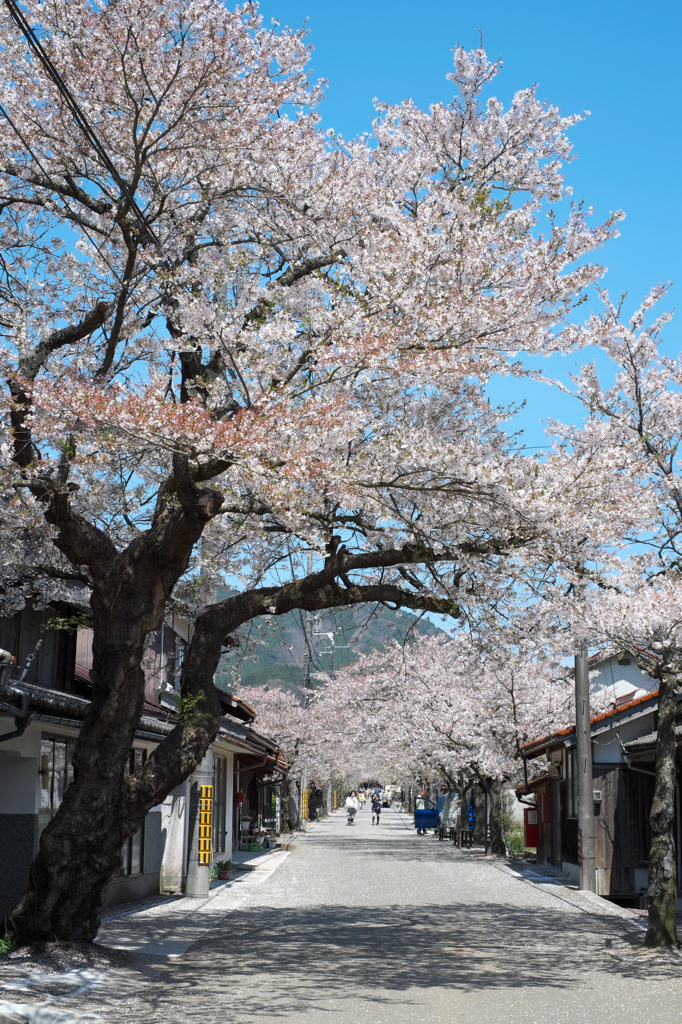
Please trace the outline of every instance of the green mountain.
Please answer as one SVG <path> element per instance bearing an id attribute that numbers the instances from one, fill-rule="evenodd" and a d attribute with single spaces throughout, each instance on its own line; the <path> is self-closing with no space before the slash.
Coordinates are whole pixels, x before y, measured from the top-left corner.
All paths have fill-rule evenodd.
<path id="1" fill-rule="evenodd" d="M 247 686 L 268 684 L 296 690 L 304 686 L 307 666 L 306 647 L 310 657 L 309 675 L 314 676 L 318 672 L 329 672 L 347 667 L 361 655 L 382 648 L 393 641 L 401 644 L 415 636 L 434 636 L 443 632 L 431 619 L 378 606 L 358 607 L 311 614 L 307 620 L 304 612 L 292 612 L 280 617 L 264 617 L 255 621 L 239 635 L 240 649 L 224 656 L 216 675 L 216 684 L 228 690 L 237 683 Z"/>

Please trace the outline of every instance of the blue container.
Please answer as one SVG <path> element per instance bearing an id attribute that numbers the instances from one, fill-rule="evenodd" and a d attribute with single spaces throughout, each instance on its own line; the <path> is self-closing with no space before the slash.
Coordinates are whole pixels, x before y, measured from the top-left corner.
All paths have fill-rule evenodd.
<path id="1" fill-rule="evenodd" d="M 414 820 L 415 828 L 419 829 L 434 828 L 438 828 L 440 821 L 440 817 L 435 807 L 432 806 L 426 809 L 414 811 Z"/>

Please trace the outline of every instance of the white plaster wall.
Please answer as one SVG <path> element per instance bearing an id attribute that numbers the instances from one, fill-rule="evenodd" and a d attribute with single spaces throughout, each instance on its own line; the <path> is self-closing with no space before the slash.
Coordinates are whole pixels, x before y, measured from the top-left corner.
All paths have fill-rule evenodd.
<path id="1" fill-rule="evenodd" d="M 624 761 L 621 745 L 654 731 L 654 714 L 653 710 L 644 715 L 640 713 L 636 716 L 638 709 L 634 708 L 631 716 L 617 722 L 605 720 L 603 733 L 598 731 L 593 735 L 593 760 L 598 763 L 616 763 Z"/>
<path id="2" fill-rule="evenodd" d="M 0 813 L 38 814 L 41 806 L 41 781 L 38 772 L 40 761 L 41 735 L 60 736 L 72 739 L 78 736 L 76 730 L 62 728 L 51 723 L 33 720 L 29 725 L 21 737 L 16 737 L 0 744 Z M 14 718 L 4 715 L 0 717 L 0 734 L 14 729 Z"/>
<path id="3" fill-rule="evenodd" d="M 523 803 L 518 800 L 515 794 L 512 790 L 507 790 L 512 799 L 511 803 L 510 812 L 514 824 L 518 827 L 522 827 L 524 823 L 524 809 L 528 807 L 528 804 Z"/>
<path id="4" fill-rule="evenodd" d="M 36 757 L 22 757 L 18 753 L 5 751 L 0 748 L 0 814 L 36 814 L 36 796 L 38 773 L 38 763 Z"/>
<path id="5" fill-rule="evenodd" d="M 631 665 L 618 665 L 619 655 L 615 655 L 601 662 L 590 670 L 590 683 L 592 691 L 596 693 L 606 690 L 610 698 L 614 700 L 636 690 L 650 691 L 657 689 L 657 682 L 639 668 L 631 658 Z"/>

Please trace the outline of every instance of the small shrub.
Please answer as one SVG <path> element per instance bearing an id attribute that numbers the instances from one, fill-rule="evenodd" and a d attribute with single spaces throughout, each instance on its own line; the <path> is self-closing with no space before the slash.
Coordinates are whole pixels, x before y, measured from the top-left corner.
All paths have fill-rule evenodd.
<path id="1" fill-rule="evenodd" d="M 6 930 L 3 938 L 0 938 L 0 953 L 5 953 L 9 952 L 17 946 L 17 936 L 12 932 Z"/>
<path id="2" fill-rule="evenodd" d="M 523 828 L 512 828 L 506 835 L 506 844 L 510 855 L 514 856 L 523 854 L 525 849 L 524 834 Z"/>

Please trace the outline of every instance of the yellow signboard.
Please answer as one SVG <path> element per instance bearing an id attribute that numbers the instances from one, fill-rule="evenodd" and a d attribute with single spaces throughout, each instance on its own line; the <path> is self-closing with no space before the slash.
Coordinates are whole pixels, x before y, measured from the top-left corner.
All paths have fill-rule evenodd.
<path id="1" fill-rule="evenodd" d="M 306 790 L 302 790 L 301 797 L 301 815 L 302 819 L 308 819 L 309 811 L 309 792 L 306 788 Z"/>
<path id="2" fill-rule="evenodd" d="M 213 786 L 209 785 L 201 786 L 199 810 L 198 860 L 200 864 L 210 865 L 212 858 L 212 825 L 213 803 Z"/>

